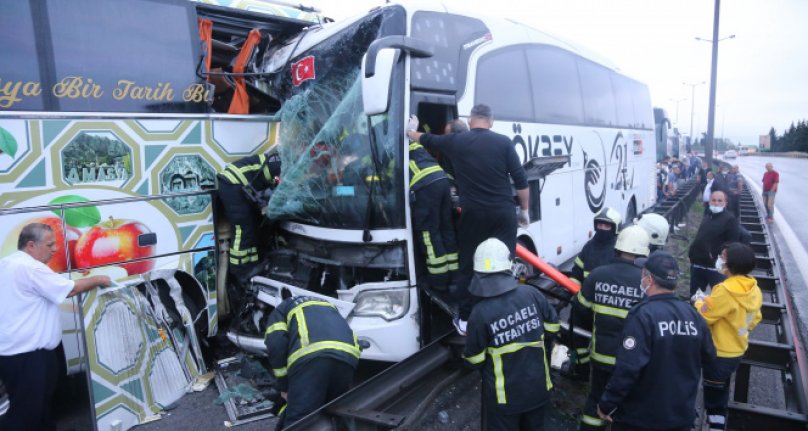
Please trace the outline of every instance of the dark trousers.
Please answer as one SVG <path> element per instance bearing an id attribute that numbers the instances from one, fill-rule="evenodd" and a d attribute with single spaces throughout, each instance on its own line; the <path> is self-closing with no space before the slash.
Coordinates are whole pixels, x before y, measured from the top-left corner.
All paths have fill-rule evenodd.
<path id="1" fill-rule="evenodd" d="M 590 385 L 590 391 L 584 407 L 583 414 L 579 428 L 580 431 L 588 431 L 601 430 L 605 429 L 606 422 L 600 419 L 597 413 L 597 405 L 613 372 L 593 366 L 591 370 Z"/>
<path id="2" fill-rule="evenodd" d="M 703 371 L 703 385 L 704 405 L 710 425 L 710 429 L 725 429 L 726 425 L 726 417 L 730 388 L 730 380 L 732 375 L 737 370 L 742 357 L 730 358 L 717 357 L 706 366 Z"/>
<path id="3" fill-rule="evenodd" d="M 434 182 L 414 192 L 411 210 L 415 240 L 426 261 L 429 283 L 432 287 L 446 287 L 452 280 L 459 269 L 457 244 L 452 216 L 452 207 L 450 191 L 450 184 L 447 178 Z"/>
<path id="4" fill-rule="evenodd" d="M 312 359 L 296 367 L 289 373 L 288 380 L 287 407 L 281 416 L 276 429 L 280 430 L 287 426 L 291 425 L 349 390 L 353 379 L 354 368 L 346 362 L 326 357 Z"/>
<path id="5" fill-rule="evenodd" d="M 19 431 L 44 431 L 55 430 L 55 425 L 52 420 L 51 413 L 52 400 L 58 376 L 59 364 L 59 358 L 56 349 L 52 350 L 39 349 L 35 351 L 9 356 L 0 356 L 0 378 L 6 387 L 10 403 L 10 408 L 4 418 L 0 418 L 0 424 L 4 429 Z"/>
<path id="6" fill-rule="evenodd" d="M 228 271 L 240 284 L 247 284 L 254 273 L 256 267 L 260 265 L 259 243 L 261 219 L 259 210 L 250 202 L 241 185 L 234 185 L 219 177 L 219 186 L 218 195 L 221 201 L 225 215 L 231 225 L 231 242 Z"/>
<path id="7" fill-rule="evenodd" d="M 494 406 L 490 406 L 484 402 L 485 416 L 484 431 L 542 431 L 544 428 L 545 405 L 522 413 L 517 414 L 505 415 L 497 412 Z"/>
<path id="8" fill-rule="evenodd" d="M 497 238 L 506 244 L 511 252 L 512 258 L 515 252 L 517 225 L 515 207 L 510 206 L 500 209 L 463 209 L 458 225 L 458 241 L 460 268 L 456 285 L 460 303 L 459 314 L 460 319 L 467 321 L 473 307 L 478 302 L 476 298 L 467 291 L 474 272 L 473 267 L 473 257 L 478 245 L 487 239 L 493 237 Z"/>
<path id="9" fill-rule="evenodd" d="M 724 275 L 713 269 L 701 268 L 691 265 L 690 293 L 691 297 L 699 289 L 706 291 L 707 286 L 711 287 L 722 282 L 727 278 Z"/>
<path id="10" fill-rule="evenodd" d="M 734 215 L 736 219 L 740 221 L 740 195 L 730 192 L 729 196 L 729 200 L 727 205 Z"/>

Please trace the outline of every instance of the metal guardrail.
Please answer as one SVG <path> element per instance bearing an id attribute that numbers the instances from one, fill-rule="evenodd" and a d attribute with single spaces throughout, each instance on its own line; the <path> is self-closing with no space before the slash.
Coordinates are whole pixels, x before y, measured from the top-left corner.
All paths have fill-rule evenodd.
<path id="1" fill-rule="evenodd" d="M 701 193 L 700 183 L 693 177 L 682 186 L 678 188 L 673 198 L 661 201 L 646 211 L 659 214 L 666 218 L 670 226 L 671 232 L 673 232 L 674 227 L 686 218 L 692 204 Z"/>

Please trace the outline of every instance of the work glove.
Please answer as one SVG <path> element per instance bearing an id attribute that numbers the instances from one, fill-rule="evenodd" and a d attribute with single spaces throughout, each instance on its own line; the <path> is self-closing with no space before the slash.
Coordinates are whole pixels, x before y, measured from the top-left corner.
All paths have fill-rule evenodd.
<path id="1" fill-rule="evenodd" d="M 418 128 L 419 124 L 419 120 L 417 116 L 412 114 L 408 121 L 405 132 L 405 136 L 408 137 L 408 133 L 411 131 L 416 131 Z"/>
<path id="2" fill-rule="evenodd" d="M 530 223 L 529 215 L 529 211 L 526 209 L 521 209 L 519 213 L 518 219 L 518 223 L 519 227 L 524 228 L 528 228 Z"/>

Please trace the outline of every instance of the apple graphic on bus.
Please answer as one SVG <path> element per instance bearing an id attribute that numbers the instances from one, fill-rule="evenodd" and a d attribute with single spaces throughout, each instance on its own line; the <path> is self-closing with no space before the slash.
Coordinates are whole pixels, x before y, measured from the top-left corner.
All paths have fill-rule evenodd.
<path id="1" fill-rule="evenodd" d="M 53 232 L 56 247 L 56 251 L 51 259 L 47 264 L 54 272 L 63 272 L 67 270 L 67 256 L 69 251 L 71 267 L 76 268 L 75 252 L 75 248 L 77 241 L 80 237 L 81 233 L 78 229 L 70 226 L 64 225 L 61 218 L 54 216 L 43 216 L 34 218 L 27 221 L 23 224 L 40 223 L 50 226 Z M 65 235 L 67 240 L 67 251 L 65 248 Z"/>
<path id="2" fill-rule="evenodd" d="M 128 272 L 129 276 L 147 272 L 154 268 L 155 261 L 150 259 L 134 262 L 127 262 L 136 259 L 152 257 L 155 253 L 156 235 L 143 223 L 133 220 L 111 218 L 95 225 L 81 235 L 76 244 L 75 249 L 77 267 L 82 268 L 117 264 Z"/>

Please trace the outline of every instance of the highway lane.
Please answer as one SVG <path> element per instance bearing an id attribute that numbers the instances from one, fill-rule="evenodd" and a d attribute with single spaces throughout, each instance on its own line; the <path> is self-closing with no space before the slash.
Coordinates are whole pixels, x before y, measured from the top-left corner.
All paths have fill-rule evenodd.
<path id="1" fill-rule="evenodd" d="M 776 197 L 774 222 L 770 226 L 779 250 L 782 266 L 785 272 L 786 285 L 792 296 L 794 307 L 797 312 L 799 325 L 804 347 L 808 338 L 808 250 L 808 223 L 806 223 L 806 214 L 808 194 L 808 159 L 756 156 L 745 156 L 726 161 L 738 165 L 753 193 L 760 195 L 762 188 L 762 179 L 766 163 L 772 163 L 774 168 L 780 175 L 780 183 Z"/>

